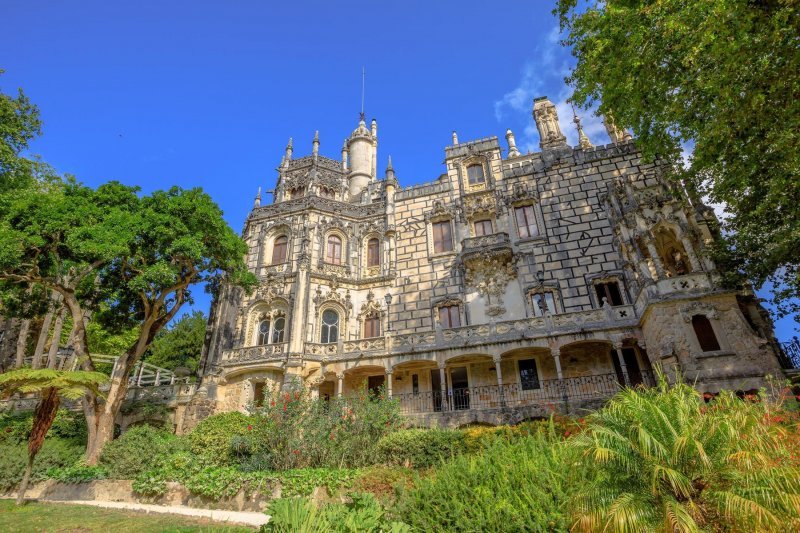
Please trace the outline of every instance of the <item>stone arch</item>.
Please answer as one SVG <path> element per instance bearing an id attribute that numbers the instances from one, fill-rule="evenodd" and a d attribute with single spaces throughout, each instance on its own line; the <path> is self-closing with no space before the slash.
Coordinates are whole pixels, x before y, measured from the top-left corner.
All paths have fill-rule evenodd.
<path id="1" fill-rule="evenodd" d="M 255 346 L 260 344 L 257 339 L 259 324 L 265 320 L 270 320 L 269 342 L 263 344 L 272 344 L 272 328 L 276 319 L 283 316 L 284 322 L 284 331 L 283 338 L 280 342 L 284 342 L 288 339 L 289 303 L 285 298 L 277 297 L 270 300 L 257 300 L 250 305 L 247 314 L 247 319 L 245 339 L 245 346 Z"/>
<path id="2" fill-rule="evenodd" d="M 687 251 L 679 238 L 680 232 L 671 224 L 661 221 L 653 228 L 652 233 L 655 247 L 664 270 L 666 276 L 671 277 L 687 274 L 692 271 L 690 262 Z"/>

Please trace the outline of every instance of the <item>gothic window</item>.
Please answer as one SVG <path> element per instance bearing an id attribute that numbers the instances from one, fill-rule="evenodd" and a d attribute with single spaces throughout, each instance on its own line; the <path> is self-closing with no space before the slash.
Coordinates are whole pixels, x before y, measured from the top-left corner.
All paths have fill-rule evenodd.
<path id="1" fill-rule="evenodd" d="M 485 176 L 483 166 L 480 164 L 472 164 L 467 167 L 467 171 L 468 179 L 470 185 L 477 185 L 485 183 Z"/>
<path id="2" fill-rule="evenodd" d="M 338 341 L 339 319 L 339 314 L 333 310 L 329 309 L 324 311 L 322 315 L 321 334 L 320 343 L 334 343 Z"/>
<path id="3" fill-rule="evenodd" d="M 523 205 L 515 208 L 515 215 L 517 223 L 519 238 L 532 238 L 539 234 L 533 205 Z"/>
<path id="4" fill-rule="evenodd" d="M 531 294 L 531 299 L 533 315 L 539 317 L 544 316 L 545 312 L 549 312 L 553 314 L 557 313 L 556 308 L 554 294 L 552 291 L 542 291 Z"/>
<path id="5" fill-rule="evenodd" d="M 286 322 L 285 317 L 282 316 L 275 319 L 273 327 L 272 338 L 272 343 L 282 343 L 284 340 L 285 326 Z"/>
<path id="6" fill-rule="evenodd" d="M 269 340 L 269 336 L 270 328 L 271 323 L 269 319 L 265 319 L 260 321 L 258 327 L 258 332 L 257 345 L 263 345 L 268 344 Z"/>
<path id="7" fill-rule="evenodd" d="M 445 221 L 434 222 L 432 225 L 434 246 L 434 252 L 439 253 L 448 252 L 453 250 L 453 242 L 451 228 L 451 224 L 449 220 Z"/>
<path id="8" fill-rule="evenodd" d="M 475 236 L 480 236 L 489 235 L 493 233 L 493 228 L 491 220 L 479 220 L 474 222 L 474 226 Z"/>
<path id="9" fill-rule="evenodd" d="M 598 303 L 601 307 L 606 301 L 611 305 L 616 306 L 624 305 L 618 281 L 607 281 L 594 284 Z"/>
<path id="10" fill-rule="evenodd" d="M 364 319 L 364 331 L 363 338 L 369 338 L 378 337 L 381 335 L 380 330 L 380 318 L 376 316 L 371 316 Z"/>
<path id="11" fill-rule="evenodd" d="M 337 265 L 341 264 L 342 258 L 342 239 L 336 235 L 329 235 L 327 242 L 326 262 Z"/>
<path id="12" fill-rule="evenodd" d="M 301 198 L 305 195 L 305 191 L 303 187 L 296 187 L 298 188 L 291 189 L 290 192 L 290 199 L 294 199 Z"/>
<path id="13" fill-rule="evenodd" d="M 281 264 L 285 262 L 287 257 L 287 252 L 288 238 L 285 236 L 280 236 L 275 239 L 273 244 L 272 263 L 274 265 Z"/>
<path id="14" fill-rule="evenodd" d="M 525 359 L 518 361 L 521 389 L 524 390 L 533 390 L 541 388 L 535 359 Z"/>
<path id="15" fill-rule="evenodd" d="M 333 199 L 335 199 L 336 195 L 335 191 L 329 188 L 322 186 L 319 189 L 319 196 L 326 198 Z"/>
<path id="16" fill-rule="evenodd" d="M 380 246 L 378 238 L 369 239 L 367 246 L 367 266 L 369 267 L 380 266 Z"/>
<path id="17" fill-rule="evenodd" d="M 704 352 L 719 351 L 721 348 L 709 319 L 704 315 L 694 315 L 691 320 L 693 328 L 701 349 Z"/>
<path id="18" fill-rule="evenodd" d="M 442 327 L 443 328 L 456 328 L 461 326 L 459 305 L 450 305 L 446 306 L 438 307 L 439 321 Z"/>

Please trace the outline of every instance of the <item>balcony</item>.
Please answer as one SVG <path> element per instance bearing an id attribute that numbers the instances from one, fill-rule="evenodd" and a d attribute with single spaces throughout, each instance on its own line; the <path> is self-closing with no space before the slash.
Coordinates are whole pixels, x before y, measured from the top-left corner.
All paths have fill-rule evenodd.
<path id="1" fill-rule="evenodd" d="M 510 248 L 510 239 L 508 234 L 503 232 L 487 235 L 462 239 L 462 253 L 475 250 L 502 248 Z"/>
<path id="2" fill-rule="evenodd" d="M 220 363 L 226 366 L 250 363 L 283 360 L 288 352 L 288 343 L 277 343 L 258 346 L 245 347 L 228 350 L 223 351 Z"/>
<path id="3" fill-rule="evenodd" d="M 444 395 L 441 390 L 404 394 L 396 394 L 391 397 L 399 403 L 401 413 L 405 415 L 415 415 L 452 412 L 504 410 L 537 407 L 544 413 L 551 411 L 558 405 L 564 406 L 568 404 L 576 407 L 593 402 L 607 400 L 622 389 L 619 376 L 615 373 L 607 373 L 573 378 L 541 380 L 535 388 L 523 388 L 519 383 L 449 389 Z M 649 371 L 641 371 L 641 382 L 636 384 L 648 387 L 655 385 L 653 373 Z"/>

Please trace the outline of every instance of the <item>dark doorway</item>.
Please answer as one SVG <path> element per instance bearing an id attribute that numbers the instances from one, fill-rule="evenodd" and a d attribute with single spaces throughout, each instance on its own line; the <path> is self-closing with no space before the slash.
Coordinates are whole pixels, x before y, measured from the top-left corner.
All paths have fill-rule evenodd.
<path id="1" fill-rule="evenodd" d="M 433 401 L 433 405 L 434 411 L 442 411 L 441 381 L 440 372 L 438 369 L 433 369 L 430 371 L 431 381 L 431 393 Z"/>
<path id="2" fill-rule="evenodd" d="M 377 376 L 368 376 L 368 389 L 371 394 L 376 396 L 380 394 L 381 390 L 385 383 L 385 375 L 379 375 Z"/>
<path id="3" fill-rule="evenodd" d="M 643 380 L 642 374 L 634 348 L 622 348 L 622 354 L 624 359 L 631 385 L 634 386 L 641 384 Z"/>
<path id="4" fill-rule="evenodd" d="M 457 367 L 450 370 L 450 375 L 452 391 L 452 399 L 453 409 L 458 410 L 466 410 L 470 408 L 469 388 L 467 368 L 465 367 Z"/>

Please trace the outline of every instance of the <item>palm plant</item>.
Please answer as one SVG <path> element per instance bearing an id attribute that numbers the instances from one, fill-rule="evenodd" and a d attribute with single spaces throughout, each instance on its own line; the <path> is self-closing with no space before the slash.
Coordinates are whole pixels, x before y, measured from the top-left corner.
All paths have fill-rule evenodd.
<path id="1" fill-rule="evenodd" d="M 582 452 L 584 461 L 592 461 L 599 472 L 599 477 L 580 488 L 569 503 L 575 531 L 703 531 L 727 524 L 730 529 L 754 531 L 800 530 L 800 467 L 783 442 L 787 433 L 770 417 L 773 406 L 765 401 L 740 400 L 730 392 L 721 393 L 710 405 L 691 387 L 682 383 L 670 387 L 661 375 L 658 386 L 649 390 L 626 390 L 617 395 L 606 407 L 588 417 L 586 430 L 567 443 Z"/>
<path id="2" fill-rule="evenodd" d="M 62 397 L 69 400 L 79 399 L 88 392 L 100 395 L 99 387 L 108 381 L 108 376 L 99 372 L 77 371 L 61 371 L 50 369 L 40 369 L 20 368 L 0 375 L 0 391 L 5 397 L 17 392 L 25 394 L 35 393 L 41 396 L 35 410 L 32 429 L 28 441 L 28 461 L 23 478 L 20 484 L 16 502 L 18 506 L 23 503 L 35 459 L 56 416 Z"/>

